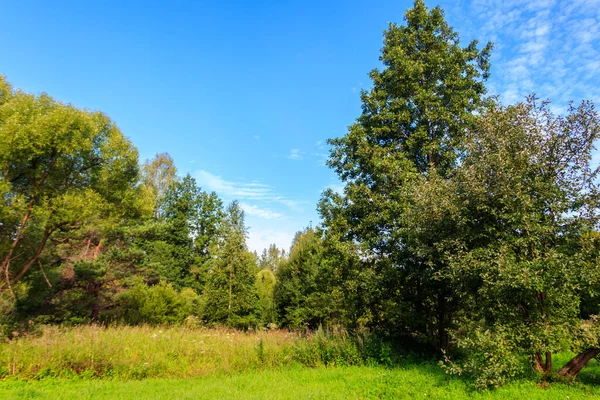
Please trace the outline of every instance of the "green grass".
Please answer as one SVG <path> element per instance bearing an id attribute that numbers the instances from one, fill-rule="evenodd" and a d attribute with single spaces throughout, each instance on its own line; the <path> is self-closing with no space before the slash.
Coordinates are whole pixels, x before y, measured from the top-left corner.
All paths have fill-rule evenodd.
<path id="1" fill-rule="evenodd" d="M 421 399 L 579 399 L 600 398 L 600 364 L 594 360 L 585 368 L 574 383 L 539 383 L 534 375 L 510 383 L 497 390 L 478 392 L 467 378 L 447 375 L 435 361 L 418 361 L 411 357 L 392 354 L 389 346 L 370 336 L 349 336 L 343 331 L 305 335 L 281 331 L 267 331 L 246 333 L 232 330 L 183 327 L 115 327 L 81 326 L 74 328 L 47 327 L 33 334 L 0 343 L 0 399 L 69 399 L 73 398 L 160 399 L 210 398 L 239 399 Z M 560 354 L 554 357 L 556 369 L 564 364 L 572 355 Z"/>
<path id="2" fill-rule="evenodd" d="M 477 392 L 461 379 L 445 375 L 435 364 L 422 364 L 401 368 L 388 369 L 381 367 L 286 368 L 273 370 L 252 371 L 240 374 L 228 375 L 219 374 L 207 377 L 171 380 L 151 379 L 135 381 L 107 380 L 70 380 L 46 379 L 39 381 L 0 381 L 0 398 L 5 399 L 216 399 L 471 399 L 581 399 L 600 398 L 600 386 L 588 383 L 572 384 L 554 383 L 544 388 L 531 381 L 518 381 L 493 391 Z"/>
<path id="3" fill-rule="evenodd" d="M 181 327 L 150 326 L 134 327 L 128 326 L 102 327 L 90 325 L 71 328 L 48 326 L 34 334 L 0 343 L 0 378 L 42 379 L 47 377 L 60 378 L 72 378 L 76 377 L 133 379 L 154 378 L 184 378 L 205 376 L 220 373 L 231 374 L 255 370 L 285 367 L 297 364 L 310 367 L 376 364 L 380 362 L 391 364 L 391 347 L 369 335 L 353 336 L 342 330 L 330 333 L 319 332 L 306 335 L 281 330 L 250 332 L 241 332 L 236 330 Z"/>
<path id="4" fill-rule="evenodd" d="M 231 373 L 263 368 L 285 365 L 292 361 L 293 346 L 300 338 L 292 333 L 281 331 L 270 331 L 255 333 L 246 333 L 234 330 L 178 327 L 135 327 L 121 326 L 105 328 L 91 325 L 72 328 L 44 327 L 39 334 L 16 339 L 0 344 L 0 377 L 15 377 L 29 379 L 37 379 L 47 377 L 73 377 L 81 375 L 88 377 L 113 377 L 125 379 L 195 377 L 219 373 Z"/>

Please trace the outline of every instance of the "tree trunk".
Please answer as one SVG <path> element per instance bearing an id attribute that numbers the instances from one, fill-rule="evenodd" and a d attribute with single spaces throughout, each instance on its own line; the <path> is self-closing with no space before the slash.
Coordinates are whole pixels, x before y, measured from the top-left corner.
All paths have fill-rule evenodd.
<path id="1" fill-rule="evenodd" d="M 540 372 L 540 373 L 544 371 L 544 368 L 541 354 L 538 351 L 535 355 L 534 361 L 533 362 L 533 366 L 536 372 Z"/>
<path id="2" fill-rule="evenodd" d="M 4 283 L 1 288 L 3 288 L 7 286 L 12 295 L 14 295 L 10 286 L 10 263 L 15 250 L 24 231 L 28 221 L 31 217 L 33 208 L 33 202 L 30 202 L 24 217 L 21 222 L 18 229 L 14 239 L 1 265 L 1 269 L 4 274 Z"/>
<path id="3" fill-rule="evenodd" d="M 23 266 L 21 270 L 13 279 L 14 283 L 20 280 L 31 267 L 38 259 L 42 253 L 45 247 L 46 242 L 53 232 L 53 230 L 47 230 L 44 234 L 43 238 L 36 251 L 32 258 Z"/>
<path id="4" fill-rule="evenodd" d="M 102 246 L 102 241 L 100 240 L 94 250 L 93 257 L 94 260 L 98 257 L 100 250 Z"/>
<path id="5" fill-rule="evenodd" d="M 572 359 L 563 367 L 558 371 L 558 375 L 572 379 L 576 377 L 584 366 L 592 359 L 597 356 L 600 352 L 600 348 L 592 348 L 580 353 Z"/>
<path id="6" fill-rule="evenodd" d="M 547 351 L 545 356 L 546 360 L 545 367 L 544 369 L 546 373 L 551 373 L 552 371 L 552 356 L 551 352 Z"/>
<path id="7" fill-rule="evenodd" d="M 232 292 L 233 272 L 233 265 L 230 265 L 229 284 L 229 288 L 228 307 L 228 318 L 229 320 L 231 316 L 232 298 Z"/>

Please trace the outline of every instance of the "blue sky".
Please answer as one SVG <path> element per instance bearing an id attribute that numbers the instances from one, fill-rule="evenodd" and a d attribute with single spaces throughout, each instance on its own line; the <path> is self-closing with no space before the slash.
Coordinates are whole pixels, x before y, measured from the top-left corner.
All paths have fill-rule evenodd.
<path id="1" fill-rule="evenodd" d="M 412 5 L 412 1 L 120 1 L 0 1 L 0 70 L 16 88 L 37 93 L 44 91 L 65 102 L 108 113 L 139 149 L 141 161 L 159 152 L 169 152 L 175 160 L 180 174 L 191 173 L 205 190 L 216 191 L 226 202 L 237 198 L 246 210 L 250 249 L 260 251 L 271 242 L 288 249 L 295 232 L 319 221 L 315 204 L 326 187 L 340 188 L 335 176 L 325 165 L 328 138 L 342 135 L 360 112 L 359 89 L 369 87 L 368 71 L 378 66 L 383 31 L 389 22 L 402 22 L 403 12 Z M 569 100 L 590 99 L 600 104 L 600 0 L 454 1 L 426 2 L 430 6 L 440 5 L 446 10 L 448 22 L 459 32 L 464 43 L 474 38 L 495 43 L 490 90 L 506 103 L 518 101 L 531 92 L 553 100 L 555 109 L 563 110 Z"/>

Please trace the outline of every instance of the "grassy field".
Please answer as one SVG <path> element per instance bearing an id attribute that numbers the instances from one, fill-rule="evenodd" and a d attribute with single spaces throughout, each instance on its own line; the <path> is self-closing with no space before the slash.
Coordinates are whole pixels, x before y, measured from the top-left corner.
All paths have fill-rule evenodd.
<path id="1" fill-rule="evenodd" d="M 240 374 L 228 375 L 219 374 L 206 377 L 171 380 L 149 379 L 134 381 L 108 380 L 69 380 L 47 379 L 39 381 L 10 381 L 0 382 L 0 398 L 5 399 L 221 399 L 470 399 L 581 399 L 600 398 L 600 386 L 592 384 L 562 384 L 554 383 L 546 387 L 541 387 L 530 381 L 515 382 L 496 390 L 481 392 L 474 391 L 461 379 L 445 375 L 435 364 L 398 368 L 368 367 L 331 367 L 307 368 L 291 367 L 273 370 L 252 371 Z"/>
<path id="2" fill-rule="evenodd" d="M 515 381 L 497 390 L 480 392 L 474 390 L 467 378 L 446 375 L 435 361 L 417 362 L 408 357 L 395 356 L 385 344 L 348 336 L 342 331 L 333 335 L 315 334 L 306 336 L 282 331 L 268 331 L 249 333 L 229 330 L 177 327 L 110 327 L 83 326 L 75 328 L 48 327 L 33 335 L 0 343 L 0 399 L 79 399 L 83 398 L 136 399 L 152 398 L 177 399 L 219 398 L 254 399 L 397 399 L 407 398 L 464 399 L 579 399 L 600 398 L 600 364 L 593 360 L 573 383 L 538 384 L 535 379 Z M 565 362 L 571 355 L 563 354 L 554 358 L 557 366 Z"/>
<path id="3" fill-rule="evenodd" d="M 282 331 L 266 331 L 258 333 L 246 333 L 233 330 L 177 327 L 130 327 L 124 326 L 105 328 L 94 326 L 82 326 L 74 328 L 51 327 L 46 327 L 38 334 L 0 344 L 0 376 L 33 379 L 48 377 L 110 377 L 126 379 L 159 378 L 180 378 L 206 376 L 216 373 L 230 373 L 285 365 L 290 361 L 293 348 L 299 338 L 290 333 Z"/>
<path id="4" fill-rule="evenodd" d="M 34 334 L 0 343 L 0 378 L 42 379 L 47 377 L 60 378 L 116 378 L 130 380 L 149 378 L 182 378 L 208 376 L 220 373 L 231 374 L 249 371 L 300 365 L 310 367 L 376 364 L 380 362 L 391 364 L 391 350 L 382 343 L 349 335 L 343 331 L 303 335 L 282 330 L 243 332 L 234 330 L 180 327 L 120 326 L 105 328 L 87 325 L 73 328 L 46 327 Z"/>

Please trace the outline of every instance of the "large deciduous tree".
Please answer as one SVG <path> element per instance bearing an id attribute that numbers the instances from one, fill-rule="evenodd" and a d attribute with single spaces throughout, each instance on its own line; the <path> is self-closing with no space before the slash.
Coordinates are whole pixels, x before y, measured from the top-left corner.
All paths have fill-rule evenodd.
<path id="1" fill-rule="evenodd" d="M 335 235 L 360 244 L 364 257 L 380 279 L 379 299 L 374 320 L 383 321 L 379 326 L 394 334 L 403 334 L 445 348 L 448 343 L 447 329 L 450 324 L 453 307 L 453 297 L 447 285 L 435 277 L 436 271 L 443 268 L 434 245 L 444 232 L 420 232 L 409 229 L 405 222 L 405 215 L 410 206 L 408 195 L 412 183 L 420 178 L 433 179 L 437 176 L 446 176 L 452 169 L 458 156 L 456 147 L 468 129 L 473 126 L 485 95 L 484 81 L 488 77 L 490 44 L 479 51 L 476 40 L 461 48 L 458 35 L 445 21 L 441 8 L 428 9 L 421 0 L 416 0 L 413 8 L 405 13 L 405 25 L 391 24 L 385 32 L 381 60 L 385 68 L 371 71 L 372 88 L 361 93 L 362 113 L 344 137 L 331 140 L 332 150 L 328 163 L 346 185 L 343 196 L 327 190 L 321 203 L 321 215 L 336 215 L 336 220 L 345 219 L 347 223 L 325 227 L 330 230 L 345 229 Z"/>
<path id="2" fill-rule="evenodd" d="M 583 299 L 598 295 L 600 279 L 600 242 L 596 232 L 600 218 L 600 196 L 597 167 L 592 162 L 595 143 L 600 135 L 600 118 L 591 103 L 583 103 L 578 107 L 571 107 L 567 115 L 555 117 L 545 103 L 539 103 L 531 96 L 526 103 L 505 107 L 496 106 L 487 111 L 476 128 L 468 134 L 463 147 L 464 157 L 451 178 L 443 182 L 421 181 L 411 217 L 415 229 L 439 229 L 450 220 L 456 230 L 437 244 L 449 266 L 441 272 L 463 300 L 455 343 L 466 355 L 462 369 L 477 374 L 481 385 L 498 385 L 520 368 L 519 357 L 528 356 L 536 370 L 552 374 L 552 354 L 562 351 L 581 351 L 579 355 L 559 372 L 564 376 L 574 377 L 589 359 L 600 353 L 599 330 L 596 315 L 600 309 L 591 303 L 584 309 Z"/>
<path id="3" fill-rule="evenodd" d="M 165 195 L 174 182 L 178 180 L 177 175 L 177 171 L 173 158 L 167 153 L 159 153 L 151 160 L 146 160 L 142 166 L 141 170 L 142 176 L 142 180 L 152 191 L 154 195 L 155 218 L 160 219 L 162 208 Z"/>
<path id="4" fill-rule="evenodd" d="M 126 213 L 131 191 L 137 181 L 138 167 L 136 150 L 108 117 L 101 113 L 82 110 L 56 101 L 46 94 L 36 96 L 13 90 L 4 78 L 0 77 L 0 191 L 2 195 L 0 202 L 0 288 L 4 293 L 11 292 L 13 284 L 25 277 L 32 267 L 37 266 L 50 241 L 60 235 L 65 240 L 65 232 L 79 231 L 100 218 L 104 220 L 121 217 Z M 94 246 L 100 246 L 99 238 L 95 238 Z"/>

